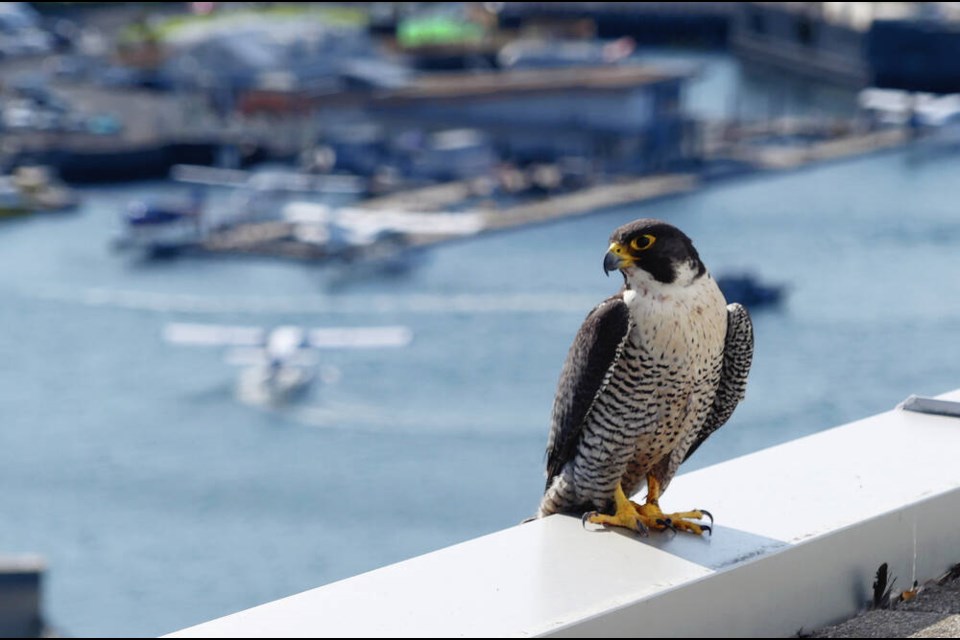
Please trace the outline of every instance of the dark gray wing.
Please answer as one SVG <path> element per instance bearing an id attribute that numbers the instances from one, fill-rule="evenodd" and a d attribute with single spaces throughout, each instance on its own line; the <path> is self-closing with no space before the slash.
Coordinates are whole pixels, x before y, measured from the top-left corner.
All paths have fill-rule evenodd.
<path id="1" fill-rule="evenodd" d="M 607 299 L 591 311 L 580 328 L 569 351 L 561 373 L 552 413 L 552 424 L 547 446 L 547 488 L 553 479 L 574 456 L 585 418 L 604 382 L 605 377 L 619 356 L 630 328 L 629 311 L 621 296 L 617 295 Z"/>
<path id="2" fill-rule="evenodd" d="M 744 398 L 749 370 L 752 362 L 754 339 L 752 322 L 746 309 L 737 303 L 727 305 L 728 318 L 723 360 L 718 388 L 712 407 L 694 443 L 687 451 L 684 461 L 716 430 L 726 423 L 740 401 Z"/>

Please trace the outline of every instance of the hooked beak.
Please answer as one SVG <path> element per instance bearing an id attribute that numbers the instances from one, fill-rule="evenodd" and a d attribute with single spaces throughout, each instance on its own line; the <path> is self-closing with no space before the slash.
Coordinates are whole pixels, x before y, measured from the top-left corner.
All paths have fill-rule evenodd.
<path id="1" fill-rule="evenodd" d="M 604 259 L 603 265 L 605 274 L 609 276 L 609 272 L 633 265 L 635 263 L 628 253 L 625 247 L 619 243 L 613 242 L 609 247 Z"/>

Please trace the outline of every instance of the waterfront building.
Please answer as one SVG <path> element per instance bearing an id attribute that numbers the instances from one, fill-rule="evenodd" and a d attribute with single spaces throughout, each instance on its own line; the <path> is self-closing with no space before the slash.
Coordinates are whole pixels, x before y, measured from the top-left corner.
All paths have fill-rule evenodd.
<path id="1" fill-rule="evenodd" d="M 674 168 L 694 160 L 696 147 L 696 130 L 693 119 L 681 109 L 681 93 L 690 74 L 637 65 L 611 67 L 540 69 L 478 73 L 435 74 L 414 79 L 407 87 L 375 95 L 366 106 L 370 115 L 390 127 L 428 126 L 432 128 L 472 128 L 484 130 L 506 157 L 519 162 L 549 161 L 562 157 L 588 157 L 599 172 L 644 173 Z"/>

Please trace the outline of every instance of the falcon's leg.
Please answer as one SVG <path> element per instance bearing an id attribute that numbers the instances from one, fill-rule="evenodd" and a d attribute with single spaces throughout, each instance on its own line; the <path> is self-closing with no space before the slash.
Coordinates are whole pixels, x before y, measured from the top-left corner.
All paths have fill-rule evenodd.
<path id="1" fill-rule="evenodd" d="M 643 535 L 648 533 L 648 524 L 638 510 L 638 506 L 627 498 L 619 482 L 614 493 L 616 512 L 612 515 L 601 514 L 595 511 L 584 514 L 583 521 L 598 524 L 628 528 Z"/>
<path id="2" fill-rule="evenodd" d="M 713 523 L 713 516 L 707 510 L 697 509 L 689 511 L 666 514 L 660 509 L 658 502 L 660 494 L 660 485 L 658 481 L 652 474 L 647 474 L 647 481 L 648 491 L 645 503 L 641 505 L 631 502 L 639 516 L 648 527 L 661 530 L 669 528 L 675 530 L 681 530 L 688 531 L 697 535 L 701 535 L 705 532 L 712 533 L 712 526 L 691 522 L 691 520 L 701 520 L 706 517 Z"/>

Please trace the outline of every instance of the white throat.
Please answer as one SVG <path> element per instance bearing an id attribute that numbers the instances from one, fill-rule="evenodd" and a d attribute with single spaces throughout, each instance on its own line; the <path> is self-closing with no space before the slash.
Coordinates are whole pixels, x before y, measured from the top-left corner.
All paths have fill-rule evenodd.
<path id="1" fill-rule="evenodd" d="M 673 306 L 687 306 L 692 303 L 722 297 L 715 282 L 707 271 L 698 277 L 697 271 L 691 263 L 685 263 L 677 268 L 675 281 L 668 283 L 664 283 L 657 280 L 647 271 L 637 268 L 629 269 L 626 273 L 627 288 L 623 295 L 624 302 L 632 308 L 666 305 Z"/>

